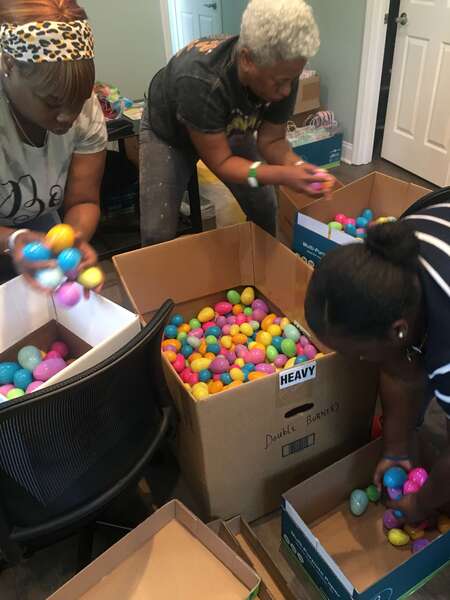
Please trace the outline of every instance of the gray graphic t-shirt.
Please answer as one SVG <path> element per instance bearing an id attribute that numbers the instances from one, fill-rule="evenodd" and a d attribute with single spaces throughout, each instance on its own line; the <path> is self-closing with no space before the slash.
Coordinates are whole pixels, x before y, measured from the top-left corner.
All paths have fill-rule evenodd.
<path id="1" fill-rule="evenodd" d="M 105 121 L 99 102 L 94 95 L 86 102 L 81 113 L 70 130 L 60 137 L 50 132 L 45 146 L 38 148 L 22 143 L 2 89 L 0 87 L 0 226 L 19 227 L 47 213 L 56 211 L 62 205 L 69 170 L 73 154 L 93 154 L 106 149 L 107 137 Z"/>

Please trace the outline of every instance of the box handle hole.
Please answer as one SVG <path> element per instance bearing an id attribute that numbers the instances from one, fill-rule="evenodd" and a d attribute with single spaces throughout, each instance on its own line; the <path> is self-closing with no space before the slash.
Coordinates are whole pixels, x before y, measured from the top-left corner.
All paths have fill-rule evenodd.
<path id="1" fill-rule="evenodd" d="M 314 408 L 314 404 L 312 403 L 306 403 L 306 404 L 296 407 L 290 410 L 285 414 L 285 418 L 289 419 L 293 417 L 306 412 Z"/>

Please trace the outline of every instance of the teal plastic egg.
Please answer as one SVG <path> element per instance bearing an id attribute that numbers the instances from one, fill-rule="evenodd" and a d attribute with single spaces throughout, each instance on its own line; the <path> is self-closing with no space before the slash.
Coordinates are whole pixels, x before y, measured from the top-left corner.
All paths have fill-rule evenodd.
<path id="1" fill-rule="evenodd" d="M 205 335 L 208 337 L 209 336 L 213 336 L 217 338 L 221 335 L 221 329 L 217 326 L 211 326 L 205 331 Z"/>
<path id="2" fill-rule="evenodd" d="M 13 383 L 14 374 L 21 368 L 19 364 L 15 362 L 4 362 L 0 364 L 0 385 L 10 384 Z"/>
<path id="3" fill-rule="evenodd" d="M 366 512 L 369 502 L 368 496 L 365 491 L 359 489 L 355 489 L 352 493 L 350 497 L 350 509 L 353 515 L 360 516 Z"/>
<path id="4" fill-rule="evenodd" d="M 23 249 L 23 255 L 26 260 L 32 262 L 43 261 L 48 261 L 51 257 L 51 250 L 39 242 L 35 241 L 26 245 Z"/>
<path id="5" fill-rule="evenodd" d="M 187 344 L 183 344 L 181 350 L 181 354 L 186 358 L 187 358 L 194 352 L 193 347 L 186 343 Z"/>
<path id="6" fill-rule="evenodd" d="M 59 266 L 62 270 L 65 273 L 72 270 L 77 269 L 81 261 L 82 257 L 80 252 L 77 248 L 71 247 L 73 248 L 66 248 L 58 255 L 57 262 Z"/>
<path id="7" fill-rule="evenodd" d="M 184 323 L 184 319 L 182 315 L 178 314 L 174 314 L 171 319 L 170 324 L 176 326 L 174 327 L 178 327 Z"/>
<path id="8" fill-rule="evenodd" d="M 24 390 L 32 383 L 33 379 L 32 372 L 27 369 L 22 369 L 15 371 L 13 379 L 13 383 L 15 387 Z"/>
<path id="9" fill-rule="evenodd" d="M 228 385 L 232 383 L 233 380 L 232 379 L 229 373 L 222 373 L 220 376 L 220 378 L 224 385 Z"/>
<path id="10" fill-rule="evenodd" d="M 296 343 L 298 342 L 301 336 L 301 334 L 299 330 L 293 325 L 289 324 L 285 326 L 284 333 L 285 338 L 287 338 L 292 340 Z"/>
<path id="11" fill-rule="evenodd" d="M 304 363 L 308 361 L 308 358 L 304 355 L 300 355 L 296 357 L 295 364 L 300 364 Z"/>
<path id="12" fill-rule="evenodd" d="M 383 483 L 385 487 L 394 488 L 401 488 L 407 479 L 407 474 L 405 470 L 400 467 L 392 467 L 386 471 L 383 478 Z"/>
<path id="13" fill-rule="evenodd" d="M 208 344 L 207 347 L 206 351 L 209 353 L 212 353 L 218 355 L 220 352 L 220 345 L 216 343 L 214 345 L 214 343 L 212 344 Z"/>
<path id="14" fill-rule="evenodd" d="M 277 352 L 281 352 L 281 347 L 283 340 L 284 339 L 280 336 L 274 336 L 272 339 L 272 345 L 279 351 Z"/>
<path id="15" fill-rule="evenodd" d="M 37 347 L 33 346 L 25 346 L 19 350 L 18 355 L 18 362 L 21 367 L 30 371 L 33 371 L 35 367 L 39 365 L 42 360 L 42 356 L 40 351 Z"/>
<path id="16" fill-rule="evenodd" d="M 281 350 L 283 354 L 291 358 L 292 357 L 296 356 L 297 351 L 296 350 L 296 346 L 295 342 L 291 339 L 290 338 L 286 338 L 282 340 L 281 346 Z M 273 339 L 272 342 L 273 344 Z"/>
<path id="17" fill-rule="evenodd" d="M 176 339 L 178 334 L 178 329 L 175 325 L 171 324 L 165 327 L 164 332 L 166 338 L 169 339 Z"/>
<path id="18" fill-rule="evenodd" d="M 60 267 L 53 268 L 43 269 L 37 271 L 35 277 L 36 281 L 43 287 L 53 290 L 57 288 L 63 282 L 64 278 L 64 274 Z"/>
<path id="19" fill-rule="evenodd" d="M 207 369 L 205 369 L 199 372 L 199 380 L 202 382 L 207 383 L 211 380 L 213 376 L 211 372 Z"/>

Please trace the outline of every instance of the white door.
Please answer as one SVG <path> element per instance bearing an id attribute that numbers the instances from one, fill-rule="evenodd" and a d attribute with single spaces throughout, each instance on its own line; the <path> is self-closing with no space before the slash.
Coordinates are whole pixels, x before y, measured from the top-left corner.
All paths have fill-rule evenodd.
<path id="1" fill-rule="evenodd" d="M 400 8 L 400 18 L 404 24 L 399 23 L 398 28 L 387 116 L 382 151 L 382 157 L 439 186 L 450 185 L 450 0 L 402 0 Z"/>
<path id="2" fill-rule="evenodd" d="M 176 21 L 178 47 L 177 50 L 181 49 L 192 41 L 199 38 L 215 36 L 222 33 L 222 11 L 221 0 L 174 0 Z"/>

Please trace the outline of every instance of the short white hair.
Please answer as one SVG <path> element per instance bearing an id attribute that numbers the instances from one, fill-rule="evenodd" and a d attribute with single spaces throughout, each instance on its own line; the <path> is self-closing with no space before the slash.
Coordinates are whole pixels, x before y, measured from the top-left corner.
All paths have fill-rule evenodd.
<path id="1" fill-rule="evenodd" d="M 312 8 L 303 0 L 251 0 L 244 13 L 241 26 L 239 48 L 246 47 L 251 52 L 253 60 L 260 65 L 271 65 L 277 62 L 304 59 L 308 59 L 316 54 L 320 46 L 320 36 L 318 27 L 315 20 Z"/>

